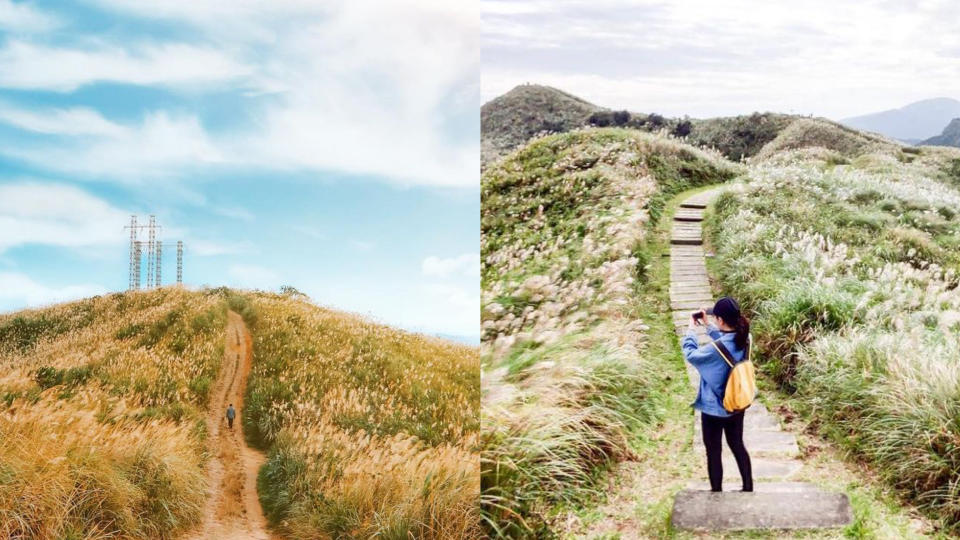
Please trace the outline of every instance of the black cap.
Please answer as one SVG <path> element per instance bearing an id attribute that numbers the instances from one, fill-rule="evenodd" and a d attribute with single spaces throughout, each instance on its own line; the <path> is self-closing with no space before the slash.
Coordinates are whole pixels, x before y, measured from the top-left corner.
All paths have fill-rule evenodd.
<path id="1" fill-rule="evenodd" d="M 736 323 L 739 319 L 740 315 L 740 308 L 736 301 L 729 297 L 723 297 L 716 302 L 713 308 L 713 315 L 719 317 L 730 324 Z"/>

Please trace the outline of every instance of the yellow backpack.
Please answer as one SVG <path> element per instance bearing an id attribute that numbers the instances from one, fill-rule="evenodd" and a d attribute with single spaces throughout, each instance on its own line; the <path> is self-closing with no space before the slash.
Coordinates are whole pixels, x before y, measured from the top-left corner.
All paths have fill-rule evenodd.
<path id="1" fill-rule="evenodd" d="M 746 354 L 742 360 L 735 364 L 731 361 L 732 356 L 723 344 L 718 340 L 711 343 L 731 368 L 726 385 L 723 403 L 724 408 L 729 412 L 737 412 L 745 410 L 751 405 L 757 394 L 755 370 L 751 360 L 752 336 L 748 336 L 748 348 Z"/>

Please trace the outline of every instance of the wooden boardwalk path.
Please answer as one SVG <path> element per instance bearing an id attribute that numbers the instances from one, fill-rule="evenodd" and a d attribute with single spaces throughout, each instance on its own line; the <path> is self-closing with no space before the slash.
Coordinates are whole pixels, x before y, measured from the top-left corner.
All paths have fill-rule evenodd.
<path id="1" fill-rule="evenodd" d="M 783 431 L 778 418 L 758 401 L 745 412 L 744 442 L 751 457 L 755 487 L 755 493 L 739 493 L 740 481 L 738 469 L 728 448 L 723 451 L 724 493 L 711 493 L 706 482 L 706 460 L 702 442 L 699 412 L 695 414 L 694 447 L 703 457 L 703 481 L 693 483 L 676 495 L 672 517 L 673 526 L 682 529 L 714 531 L 735 530 L 828 528 L 845 526 L 852 521 L 852 513 L 847 495 L 822 491 L 813 484 L 789 481 L 803 468 L 796 437 L 791 433 Z M 671 236 L 671 264 L 670 297 L 673 319 L 678 335 L 686 334 L 690 313 L 703 306 L 712 306 L 713 300 L 706 266 L 701 227 L 705 209 L 720 190 L 712 190 L 696 194 L 683 201 L 675 215 Z M 687 364 L 688 377 L 694 389 L 699 388 L 699 375 L 691 365 Z M 696 330 L 700 344 L 708 343 L 710 339 L 702 326 Z"/>

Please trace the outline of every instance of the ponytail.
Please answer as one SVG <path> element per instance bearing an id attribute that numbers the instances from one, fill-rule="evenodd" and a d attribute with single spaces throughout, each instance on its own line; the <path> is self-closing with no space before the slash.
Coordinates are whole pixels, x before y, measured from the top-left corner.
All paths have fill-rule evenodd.
<path id="1" fill-rule="evenodd" d="M 740 315 L 734 327 L 735 332 L 734 341 L 736 346 L 742 350 L 743 350 L 747 347 L 750 330 L 750 321 L 742 315 Z"/>

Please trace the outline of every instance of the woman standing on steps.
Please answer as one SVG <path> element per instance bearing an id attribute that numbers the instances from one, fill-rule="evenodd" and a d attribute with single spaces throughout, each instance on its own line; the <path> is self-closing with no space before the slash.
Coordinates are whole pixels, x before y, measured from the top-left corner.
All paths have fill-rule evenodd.
<path id="1" fill-rule="evenodd" d="M 691 315 L 688 330 L 682 341 L 682 350 L 687 361 L 696 368 L 700 376 L 700 385 L 693 407 L 701 412 L 703 442 L 706 448 L 708 472 L 711 490 L 715 492 L 722 491 L 723 469 L 721 455 L 723 433 L 736 460 L 742 480 L 743 492 L 754 491 L 750 458 L 743 442 L 744 411 L 733 413 L 727 411 L 723 405 L 725 387 L 731 368 L 721 355 L 720 350 L 725 348 L 734 363 L 741 360 L 747 350 L 749 337 L 749 321 L 741 314 L 739 306 L 733 298 L 725 297 L 718 300 L 711 311 L 715 322 L 707 325 L 707 333 L 717 345 L 709 344 L 699 347 L 695 327 L 706 322 L 708 311 L 703 309 Z"/>

